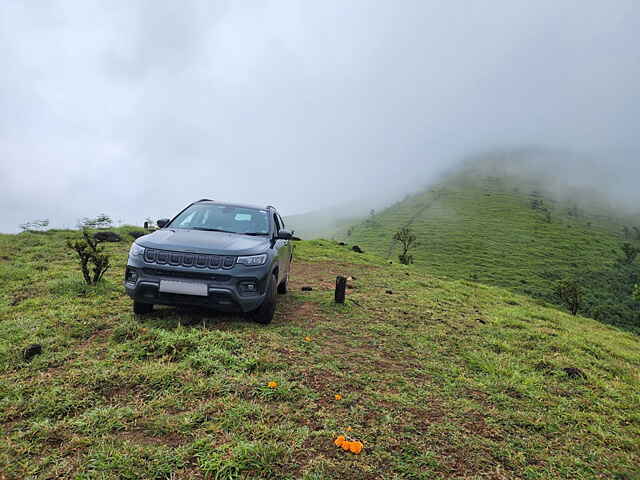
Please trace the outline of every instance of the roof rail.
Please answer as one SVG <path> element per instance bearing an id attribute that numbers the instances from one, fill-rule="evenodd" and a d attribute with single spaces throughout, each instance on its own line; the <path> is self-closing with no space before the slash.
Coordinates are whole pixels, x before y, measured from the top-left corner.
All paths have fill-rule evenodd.
<path id="1" fill-rule="evenodd" d="M 205 201 L 213 201 L 212 199 L 204 198 L 201 199 L 194 202 L 192 203 L 197 203 Z"/>
<path id="2" fill-rule="evenodd" d="M 275 207 L 271 205 L 267 205 L 265 208 L 267 209 L 271 208 L 275 210 L 277 210 L 276 207 Z"/>

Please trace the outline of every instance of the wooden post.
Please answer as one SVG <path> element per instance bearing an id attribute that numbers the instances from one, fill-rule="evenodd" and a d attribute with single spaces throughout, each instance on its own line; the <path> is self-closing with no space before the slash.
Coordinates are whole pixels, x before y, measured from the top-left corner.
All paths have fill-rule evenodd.
<path id="1" fill-rule="evenodd" d="M 345 297 L 347 281 L 347 278 L 342 276 L 337 276 L 336 279 L 335 298 L 335 302 L 342 304 L 345 302 Z"/>

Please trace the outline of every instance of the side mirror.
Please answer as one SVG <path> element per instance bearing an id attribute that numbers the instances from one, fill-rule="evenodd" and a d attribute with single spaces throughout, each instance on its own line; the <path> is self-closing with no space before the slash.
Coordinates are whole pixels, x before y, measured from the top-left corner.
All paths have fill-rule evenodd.
<path id="1" fill-rule="evenodd" d="M 159 228 L 164 228 L 170 221 L 170 219 L 168 219 L 164 218 L 166 219 L 161 219 L 157 220 L 157 224 Z"/>
<path id="2" fill-rule="evenodd" d="M 293 237 L 292 233 L 286 230 L 280 230 L 277 235 L 277 239 L 284 240 L 289 240 Z"/>

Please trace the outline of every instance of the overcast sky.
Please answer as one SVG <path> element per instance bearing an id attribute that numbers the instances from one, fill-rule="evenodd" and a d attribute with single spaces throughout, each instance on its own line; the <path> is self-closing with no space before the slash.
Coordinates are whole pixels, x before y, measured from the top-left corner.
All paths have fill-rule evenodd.
<path id="1" fill-rule="evenodd" d="M 12 231 L 25 220 L 48 217 L 55 226 L 74 225 L 78 218 L 105 212 L 125 221 L 141 223 L 145 217 L 172 216 L 186 204 L 201 197 L 275 205 L 285 214 L 305 212 L 356 198 L 382 197 L 421 185 L 461 155 L 488 148 L 526 144 L 541 144 L 590 152 L 637 151 L 640 140 L 640 1 L 625 1 L 385 1 L 137 1 L 45 1 L 3 0 L 0 4 L 0 231 Z"/>

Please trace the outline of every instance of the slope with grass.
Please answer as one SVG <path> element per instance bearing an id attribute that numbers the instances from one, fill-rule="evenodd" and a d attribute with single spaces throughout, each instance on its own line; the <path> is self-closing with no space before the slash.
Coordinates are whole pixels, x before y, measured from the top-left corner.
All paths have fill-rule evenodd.
<path id="1" fill-rule="evenodd" d="M 640 218 L 620 215 L 600 200 L 589 203 L 583 191 L 565 192 L 565 199 L 546 190 L 543 182 L 494 172 L 470 170 L 453 175 L 429 190 L 411 196 L 351 228 L 350 236 L 342 238 L 396 262 L 401 247 L 393 241 L 393 234 L 406 225 L 416 234 L 419 244 L 412 252 L 416 266 L 441 277 L 470 280 L 506 288 L 553 303 L 560 304 L 553 290 L 558 280 L 565 278 L 577 278 L 585 290 L 582 312 L 599 320 L 637 330 L 640 326 L 640 303 L 632 299 L 633 285 L 640 280 L 640 263 L 628 265 L 619 261 L 623 255 L 620 247 L 626 242 L 640 242 L 622 235 L 623 226 L 640 226 Z"/>
<path id="2" fill-rule="evenodd" d="M 273 325 L 253 325 L 242 317 L 162 307 L 147 317 L 135 318 L 120 285 L 128 244 L 107 244 L 114 262 L 100 286 L 86 287 L 64 240 L 78 232 L 0 235 L 0 451 L 0 472 L 4 478 L 194 478 L 357 479 L 505 478 L 547 479 L 634 478 L 640 467 L 640 343 L 637 336 L 586 318 L 573 317 L 502 289 L 464 281 L 443 281 L 412 267 L 391 265 L 373 254 L 357 254 L 326 240 L 297 243 L 291 293 L 281 298 Z M 351 275 L 347 305 L 334 305 L 332 288 L 336 274 Z M 339 434 L 364 442 L 364 452 L 357 456 L 333 445 Z M 21 351 L 33 342 L 42 345 L 42 353 L 26 362 Z M 302 285 L 313 286 L 312 292 L 301 292 Z"/>

